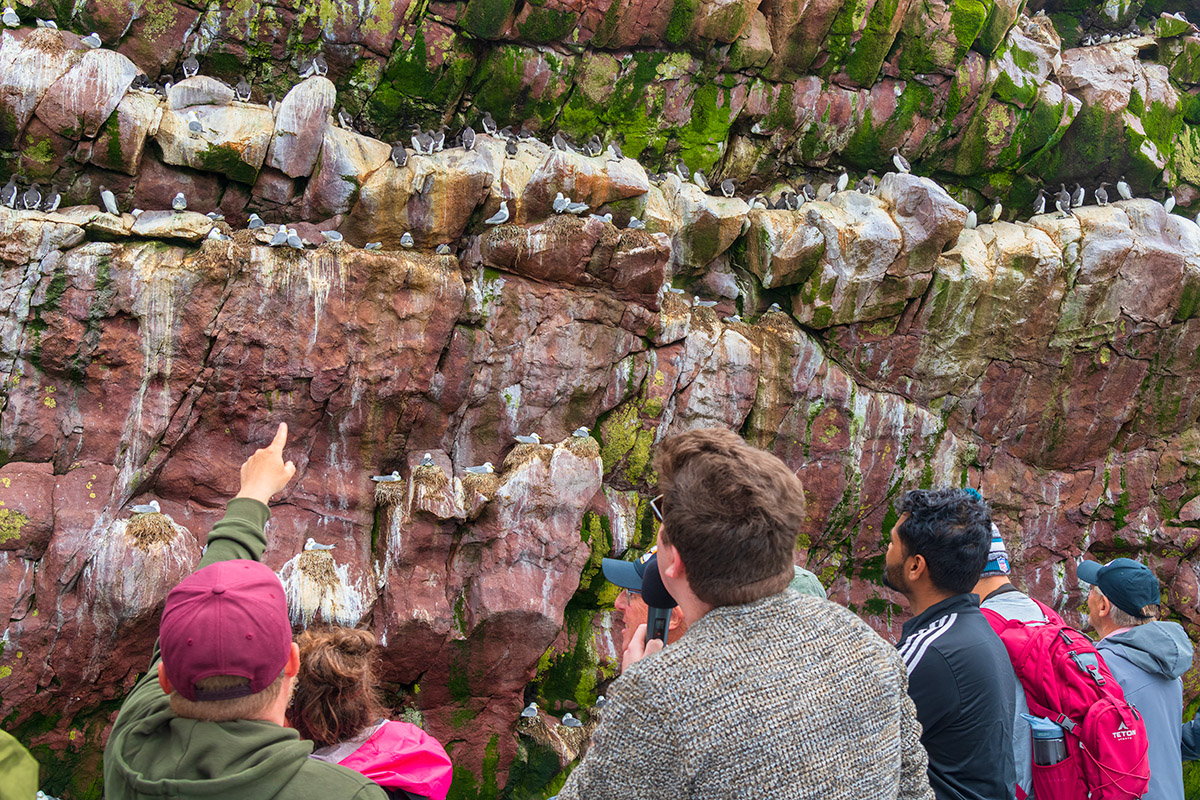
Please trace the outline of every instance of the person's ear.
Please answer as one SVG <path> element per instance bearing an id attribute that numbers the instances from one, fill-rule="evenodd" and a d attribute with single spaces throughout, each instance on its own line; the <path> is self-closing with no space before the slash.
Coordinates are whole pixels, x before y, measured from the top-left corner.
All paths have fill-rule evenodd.
<path id="1" fill-rule="evenodd" d="M 658 564 L 660 575 L 664 575 L 677 580 L 683 578 L 685 573 L 682 561 L 679 557 L 677 551 L 671 545 L 660 543 L 658 551 Z"/>
<path id="2" fill-rule="evenodd" d="M 1107 618 L 1111 616 L 1113 605 L 1110 599 L 1106 596 L 1098 592 L 1094 592 L 1095 602 L 1090 597 L 1088 603 L 1090 612 L 1094 611 L 1098 617 Z"/>
<path id="3" fill-rule="evenodd" d="M 300 666 L 300 657 L 298 643 L 292 642 L 289 657 L 284 669 L 285 675 L 293 678 L 298 674 Z"/>
<path id="4" fill-rule="evenodd" d="M 919 582 L 923 577 L 928 575 L 928 565 L 922 554 L 914 554 L 906 559 L 905 565 L 908 573 L 908 579 L 910 583 L 915 582 Z"/>
<path id="5" fill-rule="evenodd" d="M 165 694 L 170 695 L 173 691 L 173 689 L 169 679 L 166 674 L 164 664 L 160 661 L 158 665 L 158 682 L 162 690 Z"/>

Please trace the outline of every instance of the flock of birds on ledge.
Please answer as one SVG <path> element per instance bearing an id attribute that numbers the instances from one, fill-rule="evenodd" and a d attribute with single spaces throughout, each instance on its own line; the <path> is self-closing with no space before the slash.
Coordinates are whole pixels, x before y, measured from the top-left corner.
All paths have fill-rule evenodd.
<path id="1" fill-rule="evenodd" d="M 414 126 L 408 143 L 394 142 L 389 157 L 396 168 L 405 167 L 411 154 L 432 155 L 448 148 L 474 149 L 478 134 L 470 124 L 448 142 L 445 124 L 435 131 Z M 752 209 L 799 210 L 806 202 L 823 201 L 850 188 L 851 175 L 844 167 L 836 180 L 816 187 L 806 181 L 797 192 L 786 186 L 772 199 L 759 193 L 743 199 Z M 8 208 L 54 212 L 64 200 L 57 185 L 51 185 L 43 192 L 37 181 L 27 185 L 13 175 L 0 191 L 0 203 Z M 1087 189 L 1077 182 L 1070 191 L 1061 183 L 1058 192 L 1040 188 L 1032 210 L 1034 216 L 1045 213 L 1049 204 L 1065 219 L 1086 202 Z M 557 131 L 549 143 L 554 150 L 619 161 L 626 157 L 615 140 L 605 145 L 597 133 L 578 146 L 569 133 Z M 733 179 L 724 179 L 714 188 L 700 169 L 692 171 L 680 160 L 669 173 L 649 173 L 649 180 L 658 186 L 676 176 L 682 182 L 691 182 L 707 193 L 720 192 L 726 199 L 735 197 L 738 186 Z M 519 141 L 538 138 L 524 124 L 515 132 L 512 126 L 499 127 L 488 111 L 479 120 L 483 134 L 505 140 L 506 157 L 517 155 Z M 274 227 L 268 246 L 301 250 L 311 243 L 285 224 Z M 1084 35 L 1080 46 L 1093 46 L 1143 35 L 1134 23 L 1124 32 Z M 555 214 L 581 215 L 590 207 L 559 192 L 552 205 Z M 172 84 L 170 78 L 156 85 L 144 74 L 137 74 L 131 88 L 165 97 Z M 328 63 L 319 53 L 301 70 L 300 79 L 328 74 Z M 98 195 L 106 213 L 118 216 L 122 213 L 113 192 L 100 185 Z M 873 168 L 853 188 L 859 192 L 872 196 L 879 186 Z M 502 200 L 498 211 L 483 222 L 490 227 L 507 223 L 511 216 L 507 200 Z M 243 76 L 233 89 L 238 101 L 249 102 L 254 87 Z M 186 57 L 181 66 L 184 80 L 200 74 L 200 63 L 194 55 Z M 896 147 L 890 153 L 893 166 L 900 173 L 912 172 L 909 163 Z M 0 20 L 8 27 L 18 27 L 22 22 L 12 7 L 6 6 L 0 14 Z M 987 211 L 987 222 L 998 222 L 1004 219 L 1004 207 L 998 198 Z M 1109 205 L 1108 182 L 1101 182 L 1092 193 L 1097 205 Z M 353 131 L 353 118 L 342 108 L 335 113 L 336 124 Z M 204 129 L 194 110 L 188 116 L 188 132 L 197 137 Z M 1121 199 L 1133 199 L 1132 189 L 1122 176 L 1115 186 Z M 177 192 L 170 205 L 177 212 L 189 208 L 185 193 Z M 101 38 L 94 32 L 80 39 L 87 48 L 102 47 Z M 269 227 L 256 213 L 249 214 L 247 227 L 252 230 Z M 343 242 L 343 236 L 335 230 L 322 230 L 319 234 L 329 242 Z M 404 232 L 399 241 L 404 249 L 416 247 L 412 233 Z M 1168 191 L 1162 204 L 1169 213 L 1175 208 L 1175 197 Z M 645 229 L 645 223 L 632 215 L 626 226 L 631 229 Z M 214 226 L 208 238 L 227 241 L 230 237 Z M 967 215 L 966 228 L 975 228 L 979 218 L 973 209 Z M 447 243 L 436 246 L 437 255 L 447 255 L 453 251 Z M 58 29 L 53 20 L 37 19 L 37 26 Z M 364 244 L 365 250 L 382 250 L 382 241 Z M 213 210 L 206 215 L 215 222 L 225 220 L 221 214 Z M 273 93 L 265 98 L 272 111 L 276 104 Z M 611 224 L 613 215 L 592 215 Z M 143 211 L 134 207 L 130 212 L 136 219 Z M 1172 16 L 1187 22 L 1182 12 Z M 1200 226 L 1200 213 L 1195 221 Z"/>

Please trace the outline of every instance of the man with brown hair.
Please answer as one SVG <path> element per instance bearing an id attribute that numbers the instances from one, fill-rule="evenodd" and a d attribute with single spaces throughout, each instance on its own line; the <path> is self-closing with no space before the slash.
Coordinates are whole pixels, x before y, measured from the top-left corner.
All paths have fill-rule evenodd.
<path id="1" fill-rule="evenodd" d="M 255 452 L 242 466 L 240 493 L 228 504 L 225 516 L 209 533 L 207 550 L 197 571 L 177 585 L 167 596 L 150 670 L 134 687 L 118 714 L 104 754 L 105 794 L 109 800 L 136 798 L 287 798 L 291 800 L 329 800 L 338 796 L 358 800 L 387 800 L 379 785 L 350 769 L 309 758 L 313 746 L 288 727 L 285 715 L 299 666 L 299 650 L 292 640 L 283 587 L 275 573 L 259 561 L 266 546 L 264 531 L 270 513 L 266 504 L 295 475 L 294 465 L 281 459 L 288 428 L 282 423 L 271 445 Z"/>
<path id="2" fill-rule="evenodd" d="M 663 504 L 657 554 L 661 579 L 692 627 L 665 650 L 657 639 L 644 646 L 644 625 L 625 652 L 623 674 L 613 684 L 590 750 L 565 783 L 559 798 L 798 798 L 932 798 L 914 707 L 907 694 L 905 668 L 895 650 L 856 616 L 833 603 L 789 590 L 795 543 L 805 518 L 803 489 L 798 478 L 777 457 L 751 447 L 730 431 L 704 428 L 664 440 L 655 458 Z"/>

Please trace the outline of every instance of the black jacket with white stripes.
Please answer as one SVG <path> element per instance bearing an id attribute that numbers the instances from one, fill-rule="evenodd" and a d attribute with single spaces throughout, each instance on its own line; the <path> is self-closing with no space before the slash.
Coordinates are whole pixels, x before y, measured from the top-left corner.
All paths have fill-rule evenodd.
<path id="1" fill-rule="evenodd" d="M 929 756 L 929 778 L 937 800 L 1011 800 L 1014 796 L 1015 776 L 1011 740 L 1016 679 L 1004 646 L 978 608 L 978 597 L 973 594 L 959 594 L 938 603 L 904 624 L 898 648 L 909 672 L 908 692 L 914 702 L 923 730 L 921 740 Z"/>

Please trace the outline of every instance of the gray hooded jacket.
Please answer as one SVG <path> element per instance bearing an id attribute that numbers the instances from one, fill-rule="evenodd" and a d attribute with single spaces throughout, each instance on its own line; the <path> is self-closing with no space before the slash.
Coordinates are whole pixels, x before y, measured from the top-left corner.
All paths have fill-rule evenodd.
<path id="1" fill-rule="evenodd" d="M 1144 718 L 1149 742 L 1151 779 L 1148 790 L 1142 800 L 1177 800 L 1184 796 L 1180 750 L 1181 725 L 1183 704 L 1181 675 L 1192 665 L 1193 647 L 1185 631 L 1178 623 L 1154 621 L 1113 634 L 1098 642 L 1096 646 L 1124 692 L 1126 698 Z"/>

